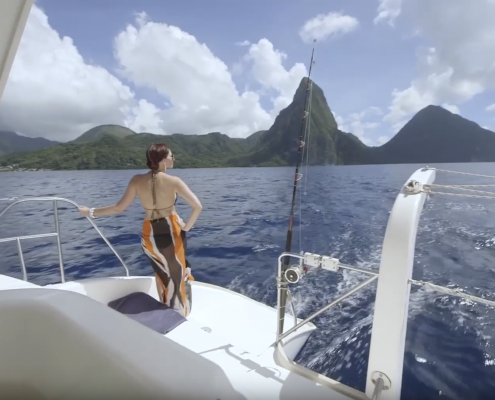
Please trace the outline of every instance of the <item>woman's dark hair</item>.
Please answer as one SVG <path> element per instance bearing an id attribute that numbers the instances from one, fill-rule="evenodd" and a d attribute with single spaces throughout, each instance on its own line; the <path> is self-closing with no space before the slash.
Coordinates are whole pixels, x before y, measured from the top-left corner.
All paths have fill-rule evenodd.
<path id="1" fill-rule="evenodd" d="M 161 143 L 156 144 L 154 143 L 148 147 L 146 154 L 147 158 L 147 166 L 151 169 L 152 173 L 152 189 L 153 207 L 156 203 L 156 188 L 155 190 L 156 182 L 156 176 L 158 172 L 158 167 L 160 162 L 166 158 L 167 158 L 170 151 L 166 145 Z"/>
<path id="2" fill-rule="evenodd" d="M 156 171 L 160 162 L 164 159 L 168 157 L 169 151 L 170 151 L 166 145 L 160 143 L 156 144 L 150 145 L 146 152 L 147 162 L 147 166 L 152 170 Z"/>

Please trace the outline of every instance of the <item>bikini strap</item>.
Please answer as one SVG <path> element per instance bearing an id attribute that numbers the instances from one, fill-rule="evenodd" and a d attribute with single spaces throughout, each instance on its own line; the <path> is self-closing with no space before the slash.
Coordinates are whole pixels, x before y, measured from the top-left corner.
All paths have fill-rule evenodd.
<path id="1" fill-rule="evenodd" d="M 156 180 L 156 176 L 158 172 L 157 170 L 152 170 L 152 193 L 153 207 L 151 217 L 150 219 L 153 220 L 154 218 L 155 212 L 157 212 L 156 207 L 156 191 L 155 186 Z"/>
<path id="2" fill-rule="evenodd" d="M 177 194 L 175 195 L 175 199 L 174 203 L 170 206 L 165 208 L 159 209 L 156 208 L 156 202 L 157 204 L 156 195 L 156 187 L 155 189 L 156 181 L 156 177 L 159 171 L 155 170 L 151 170 L 152 174 L 152 191 L 153 207 L 151 217 L 150 219 L 153 220 L 153 216 L 160 210 L 165 210 L 174 207 L 177 202 Z M 151 209 L 146 209 L 149 210 Z"/>

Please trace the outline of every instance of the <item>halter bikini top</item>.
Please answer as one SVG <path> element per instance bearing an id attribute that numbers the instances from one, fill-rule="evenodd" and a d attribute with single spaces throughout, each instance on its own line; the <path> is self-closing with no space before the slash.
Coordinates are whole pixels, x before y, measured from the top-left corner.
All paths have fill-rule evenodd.
<path id="1" fill-rule="evenodd" d="M 152 190 L 153 208 L 151 209 L 143 207 L 146 210 L 151 210 L 152 212 L 150 220 L 154 220 L 153 216 L 155 215 L 155 211 L 156 212 L 174 207 L 177 201 L 177 195 L 175 195 L 175 199 L 174 203 L 171 206 L 159 209 L 156 208 L 156 195 L 155 184 L 157 171 L 152 171 Z"/>

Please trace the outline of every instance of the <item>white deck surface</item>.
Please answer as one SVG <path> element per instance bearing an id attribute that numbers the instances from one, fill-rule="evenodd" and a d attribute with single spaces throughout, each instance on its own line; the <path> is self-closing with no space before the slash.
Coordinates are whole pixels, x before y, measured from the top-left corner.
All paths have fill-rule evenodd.
<path id="1" fill-rule="evenodd" d="M 215 335 L 215 328 L 221 322 L 214 322 L 212 332 L 204 332 L 202 322 L 188 320 L 164 336 L 157 333 L 85 295 L 70 291 L 36 287 L 30 290 L 13 288 L 13 281 L 2 278 L 0 282 L 9 283 L 0 289 L 0 354 L 0 390 L 35 390 L 41 400 L 69 397 L 78 399 L 105 393 L 127 398 L 160 394 L 195 399 L 303 399 L 344 399 L 348 398 L 284 368 L 275 363 L 273 347 L 258 356 L 236 346 L 224 335 Z M 251 336 L 257 336 L 255 323 L 250 330 Z M 71 282 L 71 286 L 81 288 L 76 282 Z M 261 348 L 253 341 L 253 348 Z M 15 387 L 22 381 L 23 386 Z M 145 279 L 139 283 L 145 285 Z"/>

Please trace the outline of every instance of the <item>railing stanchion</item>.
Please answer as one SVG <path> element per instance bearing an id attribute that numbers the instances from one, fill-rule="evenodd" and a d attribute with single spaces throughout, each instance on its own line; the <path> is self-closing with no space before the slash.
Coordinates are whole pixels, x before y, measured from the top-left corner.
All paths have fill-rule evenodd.
<path id="1" fill-rule="evenodd" d="M 61 245 L 60 228 L 58 216 L 58 211 L 57 200 L 53 200 L 53 205 L 54 217 L 55 227 L 57 235 L 57 242 L 58 254 L 60 271 L 61 281 L 63 283 L 65 283 L 65 274 L 63 262 L 62 247 Z"/>
<path id="2" fill-rule="evenodd" d="M 23 255 L 21 243 L 19 236 L 16 239 L 19 256 L 22 270 L 23 278 L 24 281 L 28 281 L 27 276 L 27 272 Z"/>
<path id="3" fill-rule="evenodd" d="M 24 280 L 27 280 L 27 273 L 22 252 L 22 248 L 20 242 L 21 240 L 37 238 L 50 237 L 55 236 L 57 239 L 57 243 L 61 282 L 66 283 L 65 276 L 61 238 L 61 233 L 58 215 L 58 202 L 63 202 L 68 203 L 78 208 L 78 204 L 71 200 L 58 197 L 36 197 L 21 199 L 14 197 L 9 199 L 0 199 L 0 201 L 5 200 L 9 200 L 13 202 L 0 210 L 0 219 L 13 207 L 18 204 L 26 202 L 43 201 L 52 201 L 53 203 L 54 220 L 56 232 L 52 233 L 39 234 L 5 238 L 0 238 L 0 243 L 12 241 L 17 241 L 17 244 L 20 256 Z M 125 271 L 127 277 L 131 276 L 130 275 L 128 267 L 112 245 L 99 229 L 95 223 L 89 218 L 87 218 L 93 227 L 118 259 Z"/>

